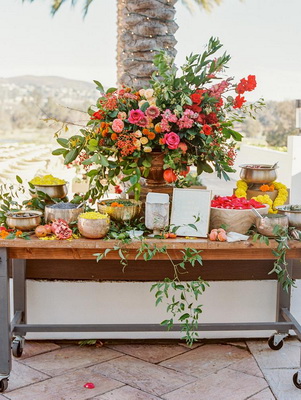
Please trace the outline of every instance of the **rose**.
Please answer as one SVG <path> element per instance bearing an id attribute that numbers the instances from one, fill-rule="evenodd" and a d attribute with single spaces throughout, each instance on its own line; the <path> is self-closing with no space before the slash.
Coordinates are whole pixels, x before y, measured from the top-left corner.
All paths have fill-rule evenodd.
<path id="1" fill-rule="evenodd" d="M 159 116 L 160 114 L 160 109 L 159 111 L 158 107 L 154 106 L 151 106 L 146 109 L 145 113 L 149 118 L 153 119 Z"/>
<path id="2" fill-rule="evenodd" d="M 128 121 L 133 124 L 137 124 L 142 118 L 145 118 L 145 116 L 143 112 L 139 109 L 133 109 L 135 110 L 130 110 Z"/>
<path id="3" fill-rule="evenodd" d="M 205 124 L 203 126 L 202 133 L 203 133 L 208 136 L 211 135 L 212 131 L 212 129 L 209 125 Z"/>
<path id="4" fill-rule="evenodd" d="M 144 92 L 144 95 L 146 99 L 151 99 L 153 97 L 154 91 L 153 89 L 149 88 L 150 89 L 146 89 Z"/>
<path id="5" fill-rule="evenodd" d="M 120 119 L 114 119 L 112 125 L 112 130 L 117 133 L 121 133 L 124 128 L 124 122 Z"/>
<path id="6" fill-rule="evenodd" d="M 172 132 L 168 133 L 166 133 L 163 138 L 164 144 L 166 144 L 167 145 L 169 149 L 177 149 L 180 142 L 180 138 L 176 133 Z"/>
<path id="7" fill-rule="evenodd" d="M 147 126 L 149 122 L 148 119 L 144 116 L 135 124 L 141 127 L 145 127 Z"/>

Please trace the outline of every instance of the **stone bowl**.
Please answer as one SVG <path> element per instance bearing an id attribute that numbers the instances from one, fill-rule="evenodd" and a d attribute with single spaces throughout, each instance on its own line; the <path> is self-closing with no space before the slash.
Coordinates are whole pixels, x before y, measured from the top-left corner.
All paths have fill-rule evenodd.
<path id="1" fill-rule="evenodd" d="M 23 231 L 30 231 L 36 228 L 41 222 L 41 218 L 43 214 L 41 211 L 35 210 L 22 210 L 24 211 L 19 211 L 15 212 L 7 213 L 6 218 L 6 222 L 9 228 L 15 229 Z"/>
<path id="2" fill-rule="evenodd" d="M 225 228 L 226 232 L 235 232 L 245 234 L 251 227 L 256 221 L 256 216 L 251 209 L 227 209 L 211 207 L 210 214 L 210 230 L 215 228 L 216 229 L 221 228 L 222 224 Z M 269 206 L 265 205 L 265 207 L 255 209 L 262 215 L 269 213 L 268 212 Z"/>

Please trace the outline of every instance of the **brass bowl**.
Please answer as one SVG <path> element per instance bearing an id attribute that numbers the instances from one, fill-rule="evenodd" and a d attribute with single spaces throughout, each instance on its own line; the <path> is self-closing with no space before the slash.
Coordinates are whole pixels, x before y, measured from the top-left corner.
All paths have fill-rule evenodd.
<path id="1" fill-rule="evenodd" d="M 41 217 L 43 213 L 41 211 L 35 210 L 22 210 L 24 211 L 20 211 L 9 213 L 6 216 L 6 222 L 9 228 L 16 229 L 23 231 L 29 231 L 35 229 L 41 222 Z M 23 214 L 34 214 L 34 216 L 15 216 L 17 215 L 21 215 Z"/>
<path id="2" fill-rule="evenodd" d="M 297 229 L 301 229 L 301 205 L 295 205 L 287 204 L 289 205 L 277 206 L 276 208 L 278 211 L 278 213 L 286 215 L 288 217 L 289 225 L 289 226 L 294 227 Z"/>
<path id="3" fill-rule="evenodd" d="M 266 215 L 263 215 L 262 218 L 258 217 L 256 219 L 256 226 L 258 233 L 259 233 L 265 236 L 271 237 L 275 237 L 274 229 L 276 225 L 281 226 L 281 227 L 286 229 L 289 225 L 288 218 L 286 215 L 282 214 L 283 215 L 277 214 L 270 214 Z"/>
<path id="4" fill-rule="evenodd" d="M 129 200 L 133 205 L 126 206 L 120 207 L 113 207 L 105 203 L 112 202 L 112 200 L 104 200 L 100 202 L 97 203 L 97 207 L 99 212 L 103 214 L 108 214 L 112 219 L 113 220 L 121 222 L 128 222 L 138 217 L 141 211 L 142 206 L 142 202 L 141 201 L 131 200 L 133 199 Z"/>
<path id="5" fill-rule="evenodd" d="M 276 170 L 278 166 L 269 165 L 265 164 L 244 164 L 239 166 L 241 169 L 240 174 L 240 178 L 247 183 L 269 184 L 276 180 L 277 176 Z"/>
<path id="6" fill-rule="evenodd" d="M 83 213 L 84 209 L 84 207 L 76 208 L 63 209 L 53 208 L 50 206 L 45 205 L 44 216 L 46 223 L 48 223 L 56 219 L 62 219 L 64 220 L 69 224 L 77 221 L 79 214 Z"/>
<path id="7" fill-rule="evenodd" d="M 108 216 L 107 218 L 101 219 L 89 219 L 78 216 L 78 228 L 81 235 L 87 238 L 93 239 L 97 239 L 101 238 L 105 236 L 109 230 L 110 224 L 110 217 Z"/>
<path id="8" fill-rule="evenodd" d="M 50 197 L 53 198 L 62 198 L 66 197 L 68 192 L 67 186 L 66 182 L 65 184 L 53 185 L 34 185 L 36 190 L 36 191 L 40 191 L 46 194 Z"/>

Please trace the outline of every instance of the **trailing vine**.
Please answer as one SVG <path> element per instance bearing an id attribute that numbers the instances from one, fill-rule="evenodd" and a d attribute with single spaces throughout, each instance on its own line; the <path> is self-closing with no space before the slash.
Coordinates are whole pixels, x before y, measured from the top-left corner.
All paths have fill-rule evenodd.
<path id="1" fill-rule="evenodd" d="M 286 257 L 287 252 L 290 248 L 288 243 L 292 238 L 296 239 L 290 230 L 279 225 L 276 225 L 273 230 L 274 239 L 277 243 L 276 249 L 272 249 L 272 253 L 276 258 L 272 269 L 268 274 L 276 273 L 278 281 L 282 286 L 285 291 L 288 291 L 290 287 L 296 287 L 294 279 L 290 275 L 288 268 L 288 263 Z M 259 241 L 264 243 L 268 246 L 271 244 L 268 237 L 260 234 L 256 232 L 253 236 L 253 241 Z"/>

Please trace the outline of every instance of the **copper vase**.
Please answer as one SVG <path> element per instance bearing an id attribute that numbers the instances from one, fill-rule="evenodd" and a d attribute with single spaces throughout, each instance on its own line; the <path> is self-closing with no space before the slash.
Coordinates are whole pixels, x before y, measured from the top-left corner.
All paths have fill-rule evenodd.
<path id="1" fill-rule="evenodd" d="M 164 158 L 165 154 L 161 152 L 152 152 L 154 153 L 150 153 L 151 159 L 151 165 L 148 176 L 146 178 L 146 185 L 149 186 L 161 186 L 166 185 L 166 183 L 163 177 L 163 172 Z"/>

